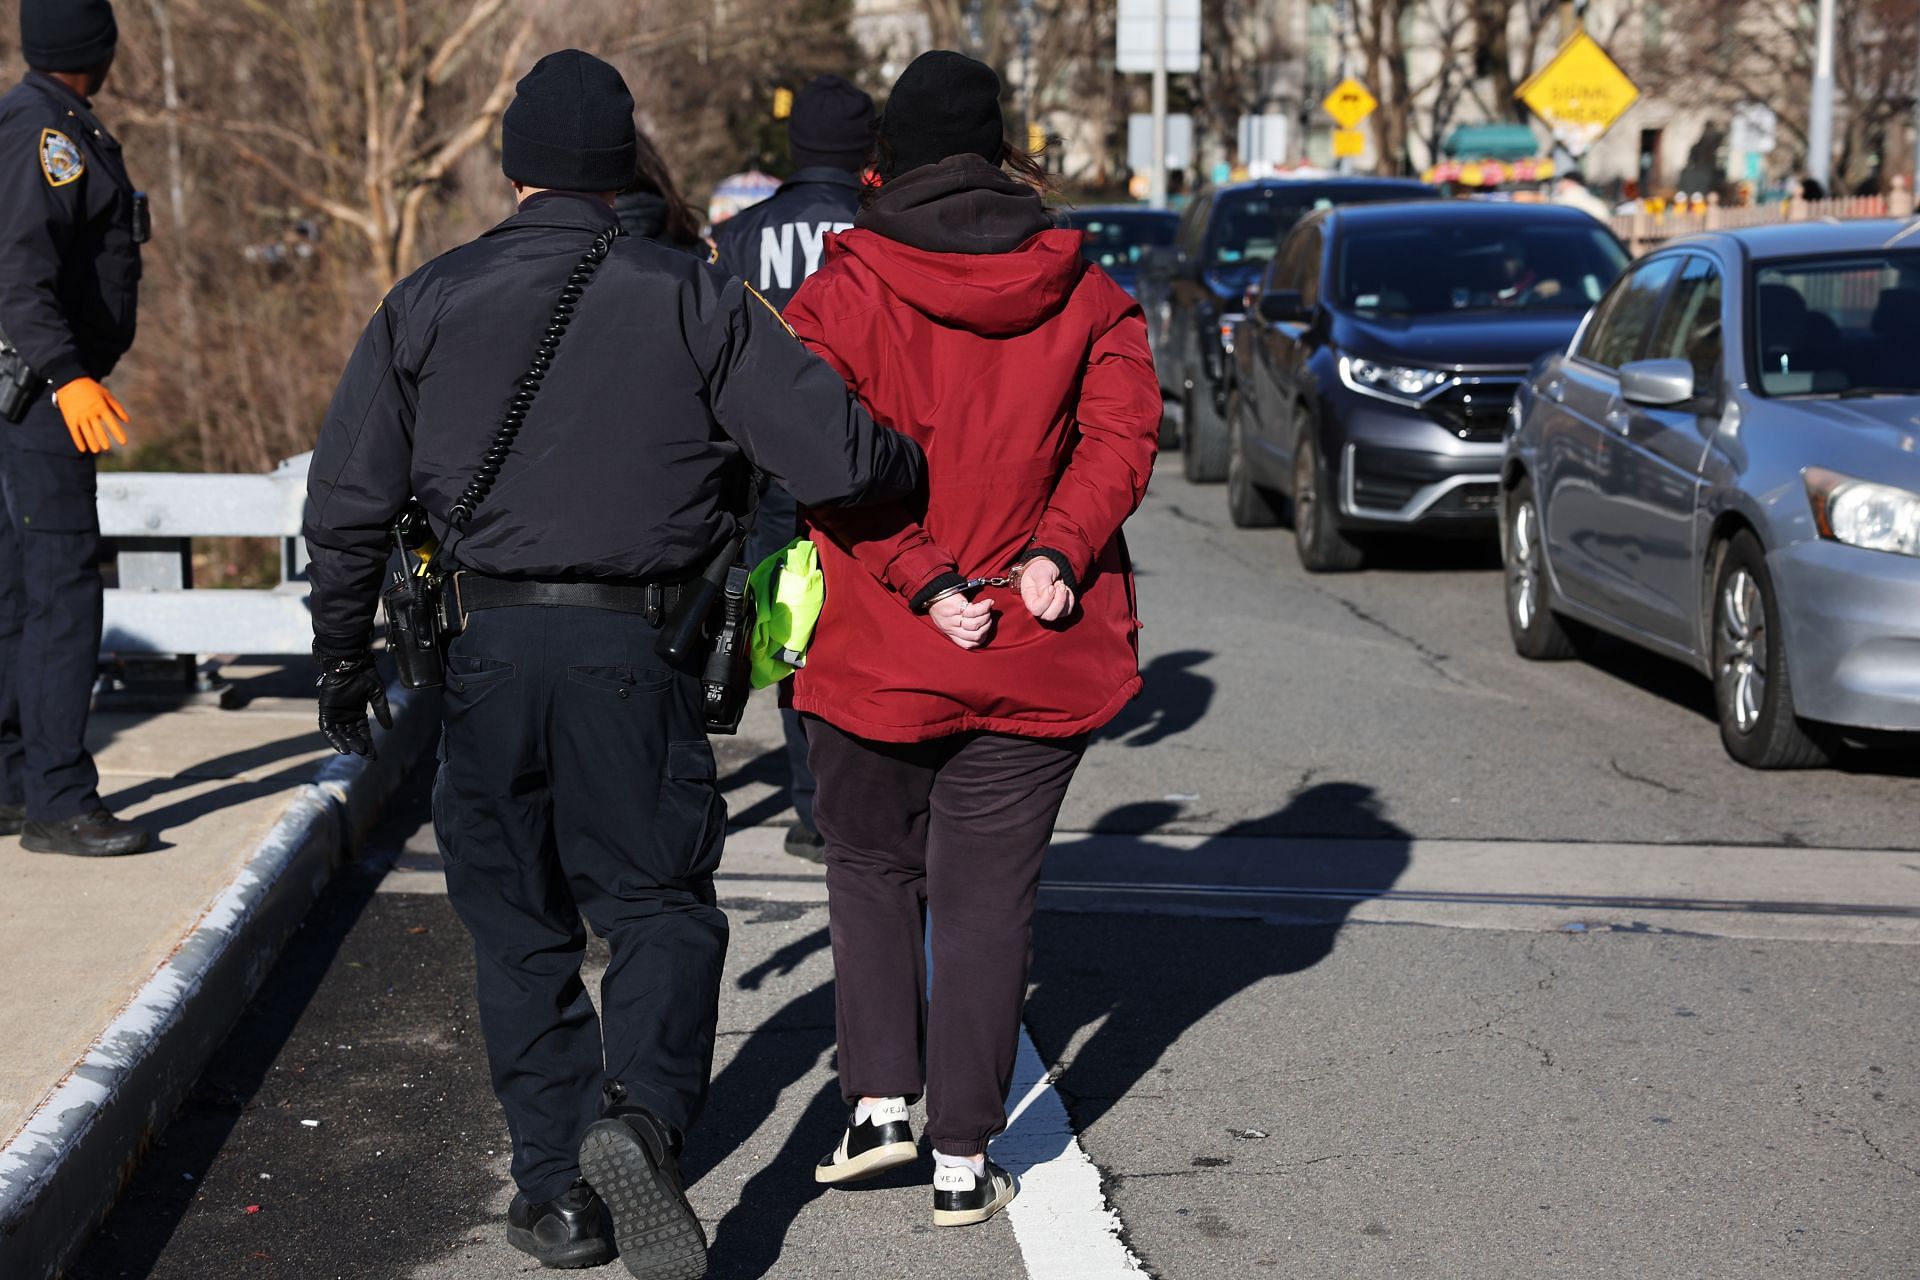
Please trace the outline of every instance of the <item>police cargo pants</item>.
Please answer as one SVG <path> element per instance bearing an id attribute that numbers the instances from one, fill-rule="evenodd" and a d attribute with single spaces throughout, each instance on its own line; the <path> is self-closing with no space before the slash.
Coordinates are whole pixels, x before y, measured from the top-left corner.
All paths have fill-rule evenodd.
<path id="1" fill-rule="evenodd" d="M 726 811 L 698 711 L 697 680 L 655 657 L 656 629 L 637 616 L 572 607 L 514 607 L 477 612 L 451 646 L 443 698 L 444 736 L 432 807 L 451 901 L 474 939 L 478 1003 L 493 1085 L 511 1130 L 513 1180 L 536 1203 L 559 1195 L 578 1177 L 577 1148 L 585 1130 L 601 1114 L 603 1085 L 616 1083 L 680 1135 L 695 1122 L 708 1086 L 728 922 L 716 905 L 712 877 L 720 857 Z M 611 950 L 598 1017 L 580 975 L 586 940 L 581 915 Z"/>
<path id="2" fill-rule="evenodd" d="M 99 806 L 97 770 L 84 742 L 102 637 L 102 588 L 95 460 L 76 451 L 59 412 L 45 396 L 19 425 L 0 423 L 0 803 L 25 804 L 29 820 L 51 822 L 86 814 Z"/>

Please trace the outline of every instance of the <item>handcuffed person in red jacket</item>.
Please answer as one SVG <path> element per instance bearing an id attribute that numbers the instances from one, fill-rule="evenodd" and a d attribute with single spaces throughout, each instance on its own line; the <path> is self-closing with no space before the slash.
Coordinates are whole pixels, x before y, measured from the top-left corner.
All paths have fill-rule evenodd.
<path id="1" fill-rule="evenodd" d="M 828 584 L 826 606 L 792 701 L 807 716 L 818 828 L 826 840 L 841 1089 L 854 1111 L 841 1144 L 816 1167 L 819 1182 L 847 1183 L 916 1158 L 907 1102 L 924 1092 L 935 1160 L 934 1224 L 959 1225 L 988 1220 L 1014 1197 L 1013 1178 L 985 1159 L 988 1141 L 1003 1129 L 1029 961 L 1035 891 L 1054 822 L 1088 737 L 1140 690 L 1133 584 L 1120 526 L 1144 497 L 1162 408 L 1141 310 L 1109 277 L 1081 261 L 1079 232 L 1054 229 L 1040 194 L 1040 168 L 1006 143 L 994 71 L 955 52 L 919 57 L 897 82 L 880 121 L 878 191 L 785 312 L 796 333 L 837 368 L 877 419 L 916 438 L 927 452 L 929 485 L 913 498 L 882 507 L 808 513 Z M 922 923 L 930 917 L 933 971 L 927 991 Z"/>

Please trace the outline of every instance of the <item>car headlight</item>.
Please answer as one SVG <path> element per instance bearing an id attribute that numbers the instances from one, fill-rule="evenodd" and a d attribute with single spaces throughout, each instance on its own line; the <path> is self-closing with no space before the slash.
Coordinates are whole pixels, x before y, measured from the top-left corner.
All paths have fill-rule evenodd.
<path id="1" fill-rule="evenodd" d="M 1920 557 L 1920 494 L 1898 487 L 1855 479 L 1818 467 L 1809 467 L 1802 473 L 1818 530 L 1823 537 L 1861 548 Z"/>
<path id="2" fill-rule="evenodd" d="M 1343 355 L 1338 364 L 1341 379 L 1352 389 L 1361 393 L 1412 404 L 1420 403 L 1428 393 L 1452 380 L 1453 374 L 1443 371 L 1375 362 Z"/>

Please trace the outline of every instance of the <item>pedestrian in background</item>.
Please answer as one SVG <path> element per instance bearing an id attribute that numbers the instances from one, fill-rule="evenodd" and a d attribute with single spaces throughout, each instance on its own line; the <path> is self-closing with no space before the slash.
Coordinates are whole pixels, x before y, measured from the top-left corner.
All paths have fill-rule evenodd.
<path id="1" fill-rule="evenodd" d="M 615 198 L 615 211 L 625 234 L 649 240 L 698 256 L 704 260 L 711 257 L 711 247 L 701 235 L 702 219 L 681 193 L 669 167 L 649 135 L 635 125 L 636 171 L 631 183 Z"/>
<path id="2" fill-rule="evenodd" d="M 1612 209 L 1590 189 L 1582 172 L 1578 169 L 1570 169 L 1558 177 L 1554 186 L 1553 203 L 1579 209 L 1603 223 L 1608 222 L 1613 215 Z"/>
<path id="3" fill-rule="evenodd" d="M 881 421 L 900 425 L 928 450 L 928 490 L 869 512 L 810 512 L 829 590 L 806 668 L 797 673 L 792 704 L 806 715 L 819 828 L 825 838 L 841 1090 L 853 1111 L 839 1145 L 815 1169 L 820 1183 L 846 1183 L 916 1158 L 907 1105 L 924 1091 L 934 1160 L 933 1222 L 941 1227 L 986 1221 L 1014 1197 L 1013 1178 L 985 1158 L 989 1140 L 1002 1130 L 1026 986 L 1036 885 L 1056 817 L 1089 736 L 1139 691 L 1133 580 L 1120 526 L 1142 500 L 1154 459 L 1162 406 L 1140 307 L 1109 277 L 1080 258 L 1081 232 L 1052 228 L 1038 162 L 1006 143 L 998 76 L 981 62 L 946 51 L 922 55 L 901 76 L 883 110 L 877 152 L 883 184 L 786 311 L 797 332 L 836 367 Z M 1017 584 L 982 586 L 975 575 L 1017 575 Z M 925 973 L 923 928 L 931 928 L 932 984 Z"/>
<path id="4" fill-rule="evenodd" d="M 520 83 L 503 121 L 502 168 L 522 201 L 516 215 L 396 284 L 370 321 L 335 394 L 312 461 L 307 518 L 322 730 L 341 752 L 371 751 L 368 709 L 386 710 L 369 644 L 394 519 L 417 496 L 453 560 L 458 632 L 447 646 L 441 753 L 432 806 L 451 902 L 473 937 L 480 1015 L 494 1087 L 513 1135 L 508 1241 L 549 1266 L 588 1266 L 619 1256 L 636 1278 L 692 1280 L 706 1273 L 705 1234 L 684 1196 L 677 1158 L 707 1094 L 728 925 L 713 888 L 727 816 L 703 722 L 699 663 L 669 664 L 657 647 L 686 583 L 735 537 L 749 459 L 814 505 L 899 497 L 916 489 L 924 467 L 916 445 L 877 424 L 764 304 L 710 263 L 620 234 L 613 201 L 637 170 L 633 101 L 617 70 L 574 49 L 544 57 Z M 611 947 L 599 1014 L 582 981 L 584 916 Z M 518 448 L 495 433 L 518 418 Z M 456 505 L 471 516 L 450 535 Z"/>
<path id="5" fill-rule="evenodd" d="M 127 412 L 103 383 L 134 341 L 145 201 L 133 189 L 117 142 L 92 111 L 92 100 L 106 84 L 117 51 L 117 22 L 108 0 L 21 0 L 21 46 L 30 71 L 0 102 L 0 343 L 13 348 L 11 376 L 31 390 L 31 402 L 19 422 L 0 423 L 0 834 L 20 834 L 23 849 L 89 856 L 135 854 L 151 843 L 147 831 L 108 812 L 98 792 L 99 774 L 84 741 L 102 641 L 103 605 L 95 459 L 115 442 L 126 445 Z"/>
<path id="6" fill-rule="evenodd" d="M 826 237 L 851 227 L 861 204 L 862 178 L 872 150 L 874 109 L 870 96 L 838 76 L 815 77 L 796 96 L 788 123 L 790 155 L 796 170 L 773 195 L 723 223 L 716 231 L 716 262 L 745 280 L 777 307 L 784 309 L 800 286 L 824 261 Z M 796 711 L 782 711 L 789 793 L 797 818 L 784 843 L 788 853 L 815 862 L 822 860 L 824 844 L 813 819 L 815 783 L 808 765 L 803 720 Z M 758 563 L 787 545 L 799 531 L 794 498 L 778 485 L 769 485 L 764 495 L 749 550 L 749 562 Z"/>

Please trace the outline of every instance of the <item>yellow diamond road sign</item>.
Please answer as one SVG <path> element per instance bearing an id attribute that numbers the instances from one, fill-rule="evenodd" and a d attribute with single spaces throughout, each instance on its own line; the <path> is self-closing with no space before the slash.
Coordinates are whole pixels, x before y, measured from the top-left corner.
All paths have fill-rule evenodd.
<path id="1" fill-rule="evenodd" d="M 1560 141 L 1577 155 L 1593 143 L 1637 100 L 1640 91 L 1596 41 L 1581 30 L 1566 42 L 1553 59 L 1520 87 L 1516 95 L 1551 128 Z"/>
<path id="2" fill-rule="evenodd" d="M 1349 77 L 1334 88 L 1322 102 L 1323 109 L 1344 129 L 1351 129 L 1375 110 L 1378 104 L 1376 100 L 1366 87 L 1354 78 Z"/>

